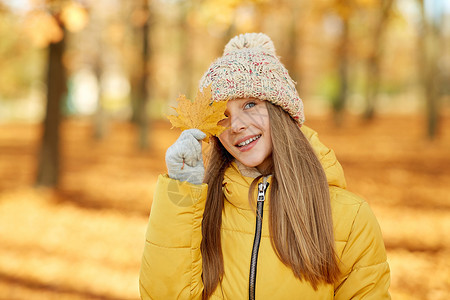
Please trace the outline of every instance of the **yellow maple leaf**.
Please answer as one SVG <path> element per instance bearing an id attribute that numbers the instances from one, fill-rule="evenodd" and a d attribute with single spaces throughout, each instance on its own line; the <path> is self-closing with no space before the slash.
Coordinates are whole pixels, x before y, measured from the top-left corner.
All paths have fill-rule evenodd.
<path id="1" fill-rule="evenodd" d="M 211 88 L 209 85 L 203 92 L 198 91 L 195 100 L 193 102 L 186 98 L 185 95 L 180 95 L 177 99 L 178 105 L 175 109 L 178 115 L 168 115 L 167 117 L 170 121 L 173 127 L 177 127 L 183 130 L 194 128 L 199 129 L 207 135 L 204 141 L 209 142 L 210 137 L 219 135 L 227 128 L 218 124 L 221 120 L 226 119 L 225 112 L 227 105 L 227 101 L 212 101 Z"/>

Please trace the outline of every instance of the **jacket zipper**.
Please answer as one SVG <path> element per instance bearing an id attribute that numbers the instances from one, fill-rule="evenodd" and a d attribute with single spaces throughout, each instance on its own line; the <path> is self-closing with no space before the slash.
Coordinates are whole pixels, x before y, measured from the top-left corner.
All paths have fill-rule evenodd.
<path id="1" fill-rule="evenodd" d="M 262 227 L 263 209 L 265 198 L 265 193 L 267 188 L 269 184 L 267 181 L 267 177 L 263 177 L 263 182 L 258 184 L 257 210 L 256 219 L 256 226 L 254 239 L 252 251 L 250 268 L 249 283 L 249 299 L 254 300 L 255 298 L 256 277 L 257 269 L 257 262 L 261 236 Z"/>

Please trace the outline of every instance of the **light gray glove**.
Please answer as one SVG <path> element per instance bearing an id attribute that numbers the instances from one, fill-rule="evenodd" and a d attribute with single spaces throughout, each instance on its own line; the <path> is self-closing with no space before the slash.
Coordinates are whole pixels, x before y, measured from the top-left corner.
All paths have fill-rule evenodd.
<path id="1" fill-rule="evenodd" d="M 182 132 L 180 136 L 174 144 L 167 149 L 165 158 L 168 171 L 169 177 L 181 181 L 187 181 L 193 184 L 199 185 L 203 182 L 204 172 L 204 166 L 202 156 L 201 140 L 205 138 L 206 134 L 197 129 L 189 129 Z"/>

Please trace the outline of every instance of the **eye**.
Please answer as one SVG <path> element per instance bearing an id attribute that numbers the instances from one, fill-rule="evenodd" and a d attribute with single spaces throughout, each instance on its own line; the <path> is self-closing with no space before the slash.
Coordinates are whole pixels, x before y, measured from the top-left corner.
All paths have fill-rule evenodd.
<path id="1" fill-rule="evenodd" d="M 248 109 L 253 107 L 256 106 L 256 103 L 252 101 L 249 101 L 251 102 L 247 102 L 244 106 L 244 109 Z"/>

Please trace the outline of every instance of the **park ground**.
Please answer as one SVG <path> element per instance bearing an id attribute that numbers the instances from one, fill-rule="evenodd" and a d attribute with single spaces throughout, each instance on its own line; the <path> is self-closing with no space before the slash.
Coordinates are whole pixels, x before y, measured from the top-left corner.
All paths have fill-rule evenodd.
<path id="1" fill-rule="evenodd" d="M 0 299 L 138 299 L 138 276 L 146 226 L 158 173 L 165 173 L 164 154 L 166 149 L 176 139 L 179 132 L 163 121 L 152 122 L 149 135 L 151 147 L 148 151 L 137 150 L 136 141 L 138 134 L 134 126 L 127 123 L 110 123 L 103 141 L 93 140 L 92 122 L 85 119 L 68 119 L 62 124 L 62 169 L 59 189 L 38 188 L 33 186 L 36 172 L 41 126 L 34 124 L 0 124 Z M 368 201 L 379 221 L 383 233 L 392 275 L 391 292 L 393 299 L 430 300 L 450 299 L 450 195 L 450 112 L 443 117 L 438 136 L 433 142 L 425 137 L 425 121 L 422 117 L 399 115 L 380 116 L 369 123 L 349 114 L 340 128 L 336 128 L 329 117 L 312 117 L 306 124 L 318 131 L 323 143 L 334 149 L 345 171 L 348 189 L 362 196 Z"/>

